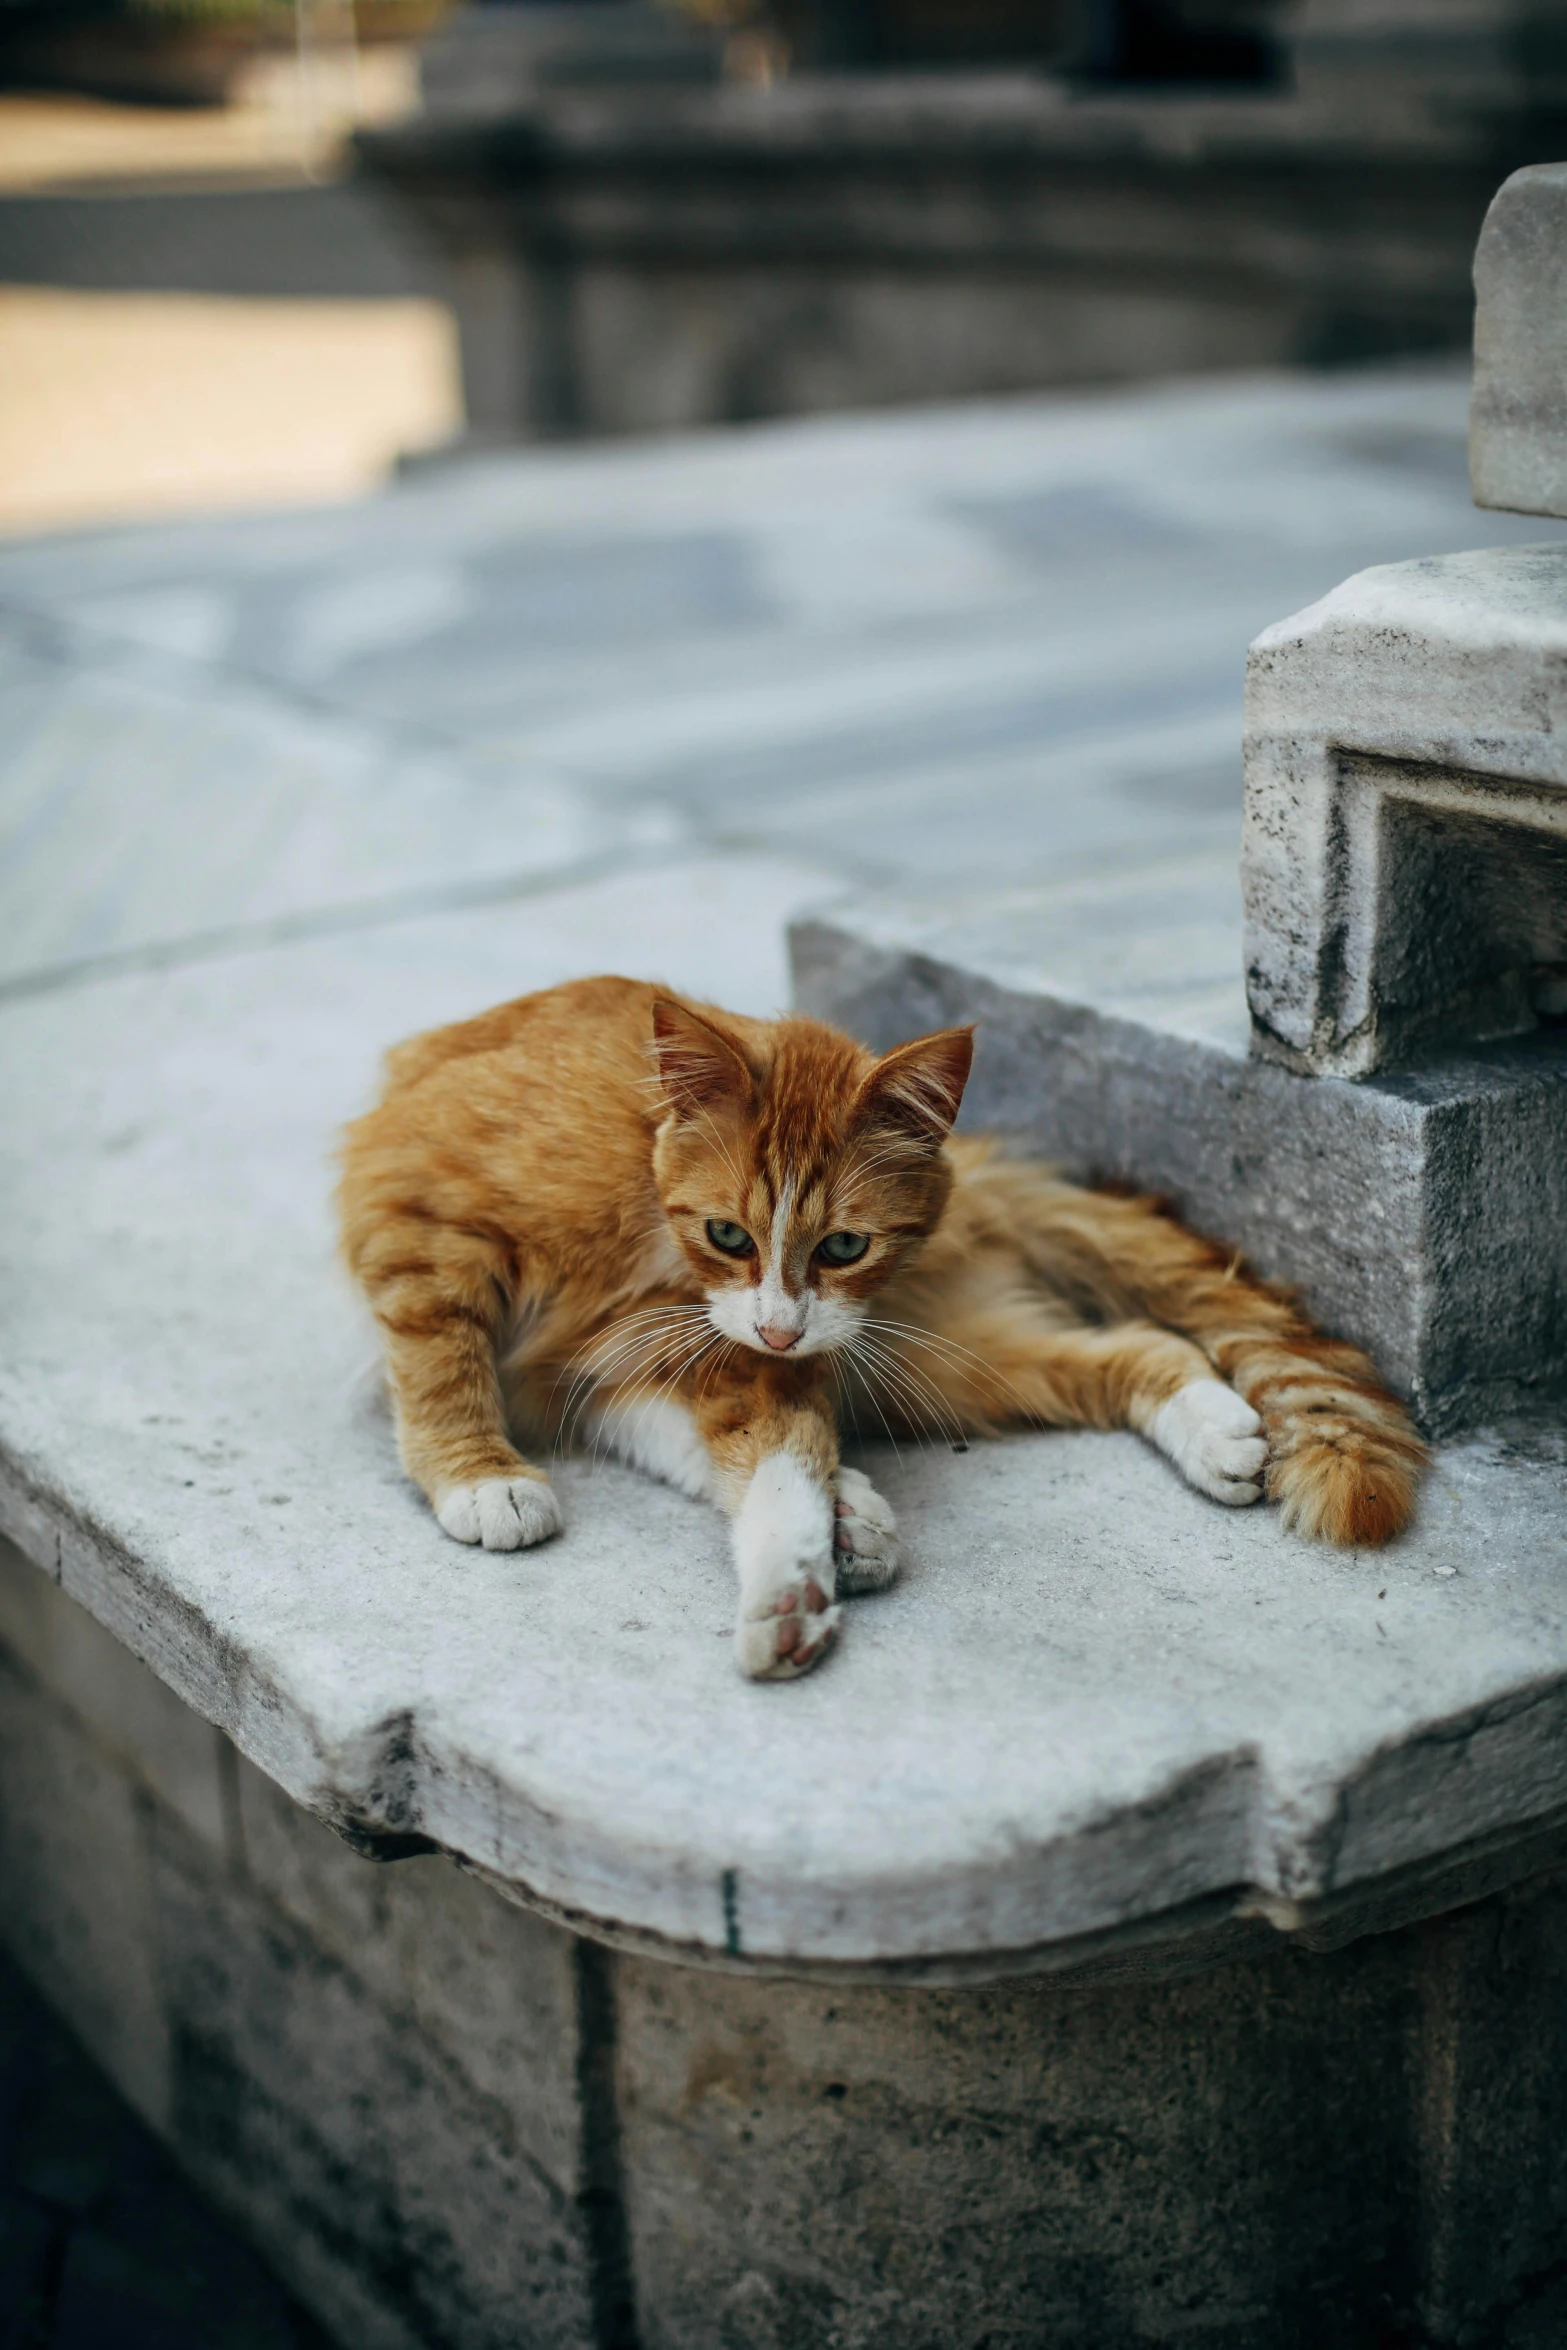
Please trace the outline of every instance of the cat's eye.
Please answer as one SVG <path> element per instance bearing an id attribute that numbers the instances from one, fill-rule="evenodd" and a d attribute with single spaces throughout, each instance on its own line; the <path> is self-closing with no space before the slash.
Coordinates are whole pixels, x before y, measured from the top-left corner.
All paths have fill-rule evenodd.
<path id="1" fill-rule="evenodd" d="M 869 1236 L 845 1231 L 830 1233 L 819 1245 L 818 1254 L 826 1263 L 837 1266 L 844 1266 L 854 1263 L 864 1256 L 870 1244 Z"/>
<path id="2" fill-rule="evenodd" d="M 722 1252 L 738 1258 L 755 1254 L 754 1242 L 742 1226 L 734 1222 L 721 1219 L 709 1219 L 706 1224 L 706 1234 L 713 1246 Z"/>

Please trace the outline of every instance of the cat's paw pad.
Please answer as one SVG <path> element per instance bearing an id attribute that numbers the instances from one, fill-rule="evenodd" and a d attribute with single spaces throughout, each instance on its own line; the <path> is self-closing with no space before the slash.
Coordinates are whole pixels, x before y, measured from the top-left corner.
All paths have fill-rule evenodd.
<path id="1" fill-rule="evenodd" d="M 832 1644 L 842 1614 L 816 1579 L 809 1575 L 787 1584 L 767 1599 L 758 1615 L 743 1615 L 736 1628 L 736 1656 L 741 1668 L 750 1678 L 781 1679 L 799 1677 L 813 1668 Z"/>
<path id="2" fill-rule="evenodd" d="M 435 1512 L 443 1531 L 456 1540 L 495 1551 L 508 1551 L 533 1546 L 562 1531 L 564 1520 L 554 1489 L 541 1478 L 493 1478 L 447 1490 Z"/>
<path id="3" fill-rule="evenodd" d="M 1227 1506 L 1246 1506 L 1260 1499 L 1268 1449 L 1258 1414 L 1230 1387 L 1217 1380 L 1200 1379 L 1189 1382 L 1157 1410 L 1149 1427 L 1149 1436 L 1195 1488 Z"/>
<path id="4" fill-rule="evenodd" d="M 837 1591 L 851 1596 L 881 1590 L 892 1582 L 898 1572 L 899 1546 L 896 1521 L 890 1506 L 866 1476 L 853 1468 L 840 1468 L 835 1479 L 834 1547 Z"/>

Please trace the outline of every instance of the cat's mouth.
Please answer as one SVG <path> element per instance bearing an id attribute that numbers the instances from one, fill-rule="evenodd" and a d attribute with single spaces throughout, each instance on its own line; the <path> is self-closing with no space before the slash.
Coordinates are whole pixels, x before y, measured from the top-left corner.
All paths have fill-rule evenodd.
<path id="1" fill-rule="evenodd" d="M 854 1308 L 812 1295 L 798 1317 L 777 1312 L 759 1315 L 756 1291 L 730 1289 L 708 1294 L 707 1313 L 714 1328 L 724 1337 L 769 1360 L 796 1360 L 832 1351 L 851 1340 L 858 1315 Z"/>

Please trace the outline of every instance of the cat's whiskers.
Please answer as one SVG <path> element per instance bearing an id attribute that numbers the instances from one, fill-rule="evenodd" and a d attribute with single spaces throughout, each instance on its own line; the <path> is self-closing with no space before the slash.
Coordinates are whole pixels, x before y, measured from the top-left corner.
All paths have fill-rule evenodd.
<path id="1" fill-rule="evenodd" d="M 842 1351 L 849 1359 L 865 1399 L 876 1414 L 896 1459 L 902 1464 L 902 1455 L 896 1435 L 876 1391 L 878 1386 L 884 1384 L 875 1365 L 861 1356 L 859 1347 L 851 1340 Z M 901 1408 L 889 1389 L 889 1399 L 902 1419 Z"/>
<path id="2" fill-rule="evenodd" d="M 642 1428 L 650 1412 L 657 1406 L 667 1400 L 675 1387 L 709 1351 L 722 1341 L 722 1333 L 714 1331 L 682 1359 L 664 1381 L 644 1399 L 632 1429 L 628 1449 L 633 1451 Z"/>
<path id="3" fill-rule="evenodd" d="M 644 1309 L 608 1326 L 593 1341 L 585 1357 L 565 1366 L 551 1391 L 551 1400 L 569 1371 L 573 1378 L 562 1413 L 558 1446 L 570 1447 L 577 1421 L 598 1388 L 612 1376 L 629 1376 L 633 1369 L 655 1369 L 666 1359 L 671 1349 L 693 1335 L 693 1326 L 707 1322 L 705 1309 L 692 1306 L 668 1306 Z M 646 1363 L 637 1363 L 638 1356 L 646 1353 Z"/>
<path id="4" fill-rule="evenodd" d="M 647 1346 L 661 1352 L 674 1330 L 664 1331 L 667 1323 L 684 1309 L 655 1309 L 628 1319 L 643 1326 L 616 1336 L 621 1326 L 613 1325 L 595 1339 L 586 1359 L 576 1358 L 563 1367 L 551 1389 L 552 1404 L 563 1379 L 570 1375 L 571 1383 L 562 1412 L 562 1430 L 568 1430 L 593 1391 L 623 1357 L 628 1359 Z"/>
<path id="5" fill-rule="evenodd" d="M 867 1320 L 862 1327 L 880 1332 L 895 1334 L 906 1342 L 922 1345 L 947 1358 L 955 1370 L 972 1379 L 977 1371 L 984 1382 L 1003 1390 L 1026 1419 L 1033 1416 L 1031 1408 L 1019 1389 L 986 1359 L 958 1342 L 910 1323 L 882 1318 Z"/>
<path id="6" fill-rule="evenodd" d="M 864 1362 L 874 1363 L 889 1394 L 909 1416 L 911 1435 L 923 1442 L 926 1424 L 933 1423 L 936 1431 L 950 1441 L 963 1441 L 963 1432 L 954 1412 L 931 1382 L 912 1365 L 903 1361 L 864 1335 L 859 1340 L 859 1351 Z"/>

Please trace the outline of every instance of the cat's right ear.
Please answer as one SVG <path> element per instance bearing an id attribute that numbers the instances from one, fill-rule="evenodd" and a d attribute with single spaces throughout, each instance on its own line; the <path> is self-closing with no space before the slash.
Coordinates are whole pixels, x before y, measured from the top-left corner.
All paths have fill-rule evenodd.
<path id="1" fill-rule="evenodd" d="M 754 1075 L 736 1045 L 721 1031 L 686 1006 L 669 998 L 657 997 L 652 1007 L 653 1043 L 663 1090 L 672 1108 L 687 1115 L 698 1115 L 722 1107 L 742 1109 L 750 1105 L 754 1094 Z"/>

